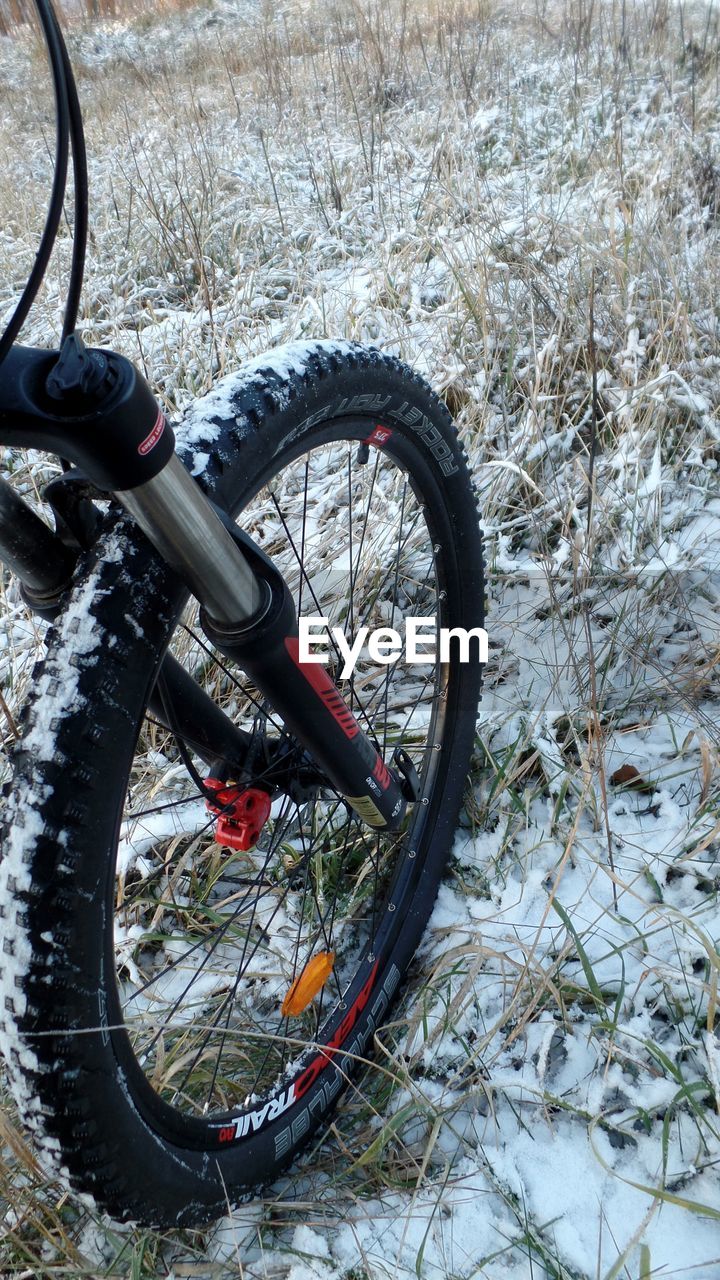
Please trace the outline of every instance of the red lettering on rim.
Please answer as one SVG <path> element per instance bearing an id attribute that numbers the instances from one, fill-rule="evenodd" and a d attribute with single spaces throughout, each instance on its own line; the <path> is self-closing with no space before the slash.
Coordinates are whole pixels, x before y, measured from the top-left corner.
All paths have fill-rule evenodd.
<path id="1" fill-rule="evenodd" d="M 161 410 L 158 410 L 158 414 L 152 429 L 146 437 L 140 444 L 137 451 L 140 455 L 144 456 L 152 450 L 158 442 L 162 435 L 166 424 L 165 418 Z"/>
<path id="2" fill-rule="evenodd" d="M 301 1098 L 313 1084 L 324 1068 L 328 1066 L 335 1052 L 341 1047 L 353 1028 L 360 1014 L 368 1003 L 379 967 L 379 961 L 376 961 L 370 974 L 354 1003 L 341 1022 L 325 1048 L 315 1058 L 295 1082 L 295 1095 L 297 1099 Z"/>

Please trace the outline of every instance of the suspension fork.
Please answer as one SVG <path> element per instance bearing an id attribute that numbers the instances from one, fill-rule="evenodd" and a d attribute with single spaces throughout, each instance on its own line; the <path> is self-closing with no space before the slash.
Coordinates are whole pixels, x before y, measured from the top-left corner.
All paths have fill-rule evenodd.
<path id="1" fill-rule="evenodd" d="M 242 532 L 228 526 L 173 453 L 161 471 L 141 486 L 115 493 L 171 567 L 179 573 L 201 605 L 201 625 L 212 644 L 245 671 L 326 776 L 368 826 L 392 831 L 401 825 L 407 804 L 397 774 L 386 766 L 375 744 L 366 736 L 323 666 L 300 661 L 297 616 L 287 584 L 270 559 Z"/>
<path id="2" fill-rule="evenodd" d="M 415 789 L 396 752 L 405 787 L 358 724 L 324 668 L 300 661 L 295 606 L 280 572 L 250 539 L 226 524 L 174 453 L 174 435 L 145 380 L 129 361 L 113 352 L 87 349 L 77 335 L 70 334 L 59 353 L 15 346 L 0 365 L 0 443 L 45 449 L 70 461 L 100 490 L 114 495 L 130 512 L 168 564 L 177 571 L 201 605 L 201 619 L 207 635 L 220 651 L 244 670 L 337 791 L 341 793 L 366 824 L 378 829 L 397 829 Z M 24 532 L 12 554 L 28 587 L 28 571 L 43 567 L 34 542 L 55 537 L 36 528 L 27 507 L 21 514 Z M 30 596 L 53 597 L 53 610 L 73 571 L 58 551 L 49 580 L 30 581 Z M 0 515 L 0 555 L 3 550 L 3 533 L 13 517 Z M 242 751 L 242 737 L 234 738 Z"/>

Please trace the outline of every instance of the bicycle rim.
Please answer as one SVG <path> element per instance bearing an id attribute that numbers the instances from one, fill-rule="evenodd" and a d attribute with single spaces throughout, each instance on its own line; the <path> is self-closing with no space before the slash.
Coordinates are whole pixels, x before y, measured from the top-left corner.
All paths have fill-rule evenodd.
<path id="1" fill-rule="evenodd" d="M 132 1072 L 167 1116 L 171 1111 L 188 1135 L 199 1122 L 223 1124 L 231 1114 L 259 1115 L 266 1100 L 288 1098 L 323 1045 L 333 1044 L 404 927 L 402 908 L 418 879 L 430 842 L 444 775 L 443 747 L 453 730 L 446 711 L 449 669 L 439 661 L 410 666 L 396 659 L 380 666 L 363 651 L 352 675 L 341 676 L 343 654 L 331 640 L 329 669 L 363 729 L 377 742 L 387 763 L 397 745 L 407 751 L 420 779 L 420 793 L 400 834 L 373 833 L 313 771 L 301 750 L 243 675 L 216 660 L 190 608 L 173 634 L 171 650 L 243 729 L 255 733 L 256 763 L 247 784 L 263 788 L 268 756 L 284 743 L 292 785 L 272 798 L 271 814 L 254 849 L 225 849 L 214 840 L 215 821 L 182 764 L 174 738 L 150 719 L 143 725 L 121 824 L 112 893 L 117 1006 L 114 1016 L 124 1023 Z M 413 472 L 411 447 L 402 459 L 373 448 L 364 462 L 360 443 L 368 423 L 344 421 L 321 429 L 302 449 L 289 450 L 245 505 L 240 522 L 273 559 L 291 587 L 299 614 L 318 616 L 355 638 L 363 627 L 403 630 L 407 617 L 435 619 L 437 626 L 453 625 L 447 587 L 449 547 L 438 544 L 433 499 Z"/>

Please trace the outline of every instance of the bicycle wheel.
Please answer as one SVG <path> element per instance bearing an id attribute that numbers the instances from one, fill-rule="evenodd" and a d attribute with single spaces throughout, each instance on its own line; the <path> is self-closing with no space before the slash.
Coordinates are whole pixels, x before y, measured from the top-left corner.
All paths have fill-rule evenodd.
<path id="1" fill-rule="evenodd" d="M 7 803 L 0 891 L 4 920 L 2 1039 L 21 1111 L 38 1135 L 39 1146 L 70 1183 L 115 1217 L 157 1226 L 197 1224 L 211 1219 L 276 1176 L 321 1124 L 368 1051 L 427 923 L 456 823 L 473 743 L 480 665 L 426 656 L 426 665 L 360 660 L 351 676 L 330 647 L 331 669 L 354 715 L 388 760 L 399 746 L 413 766 L 417 796 L 399 833 L 374 833 L 336 793 L 242 674 L 217 659 L 198 627 L 192 601 L 128 517 L 116 515 L 49 642 L 47 658 L 36 674 Z M 408 617 L 434 618 L 447 628 L 482 626 L 483 582 L 478 519 L 466 462 L 447 411 L 420 378 L 395 360 L 350 344 L 315 343 L 288 347 L 228 379 L 196 406 L 179 432 L 186 463 L 204 486 L 274 560 L 287 579 L 300 614 L 318 616 L 355 637 L 363 627 L 399 628 Z M 251 739 L 243 785 L 268 793 L 269 813 L 253 848 L 224 847 L 214 839 L 215 822 L 198 790 L 209 753 L 186 726 L 185 706 L 164 706 L 169 733 L 148 710 L 164 655 L 169 652 Z"/>

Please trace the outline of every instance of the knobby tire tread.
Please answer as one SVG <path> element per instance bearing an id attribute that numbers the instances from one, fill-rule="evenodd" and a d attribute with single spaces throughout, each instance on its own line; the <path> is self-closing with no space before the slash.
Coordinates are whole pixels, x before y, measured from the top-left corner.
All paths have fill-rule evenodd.
<path id="1" fill-rule="evenodd" d="M 243 1176 L 228 1150 L 219 1168 L 215 1152 L 182 1152 L 139 1120 L 120 1129 L 99 1102 L 108 1087 L 117 1091 L 120 1116 L 134 1113 L 120 1070 L 108 1083 L 108 1047 L 89 1012 L 97 999 L 98 901 L 104 897 L 115 822 L 112 795 L 115 774 L 125 777 L 130 763 L 117 745 L 118 725 L 135 720 L 133 709 L 148 696 L 147 675 L 185 598 L 185 591 L 127 516 L 111 511 L 93 556 L 87 556 L 68 610 L 47 635 L 47 655 L 33 673 L 34 692 L 21 717 L 22 735 L 14 754 L 14 778 L 6 789 L 0 896 L 4 942 L 0 957 L 0 1035 L 21 1115 L 35 1131 L 41 1153 L 66 1181 L 118 1220 L 134 1220 L 156 1226 L 195 1225 L 218 1216 L 256 1187 L 272 1180 L 317 1130 L 303 1133 L 279 1159 L 266 1161 L 255 1182 Z M 446 409 L 421 378 L 398 361 L 369 348 L 319 343 L 308 349 L 302 368 L 279 369 L 270 363 L 239 379 L 233 419 L 223 418 L 199 482 L 219 504 L 234 512 L 243 496 L 243 472 L 250 478 L 263 463 L 279 432 L 289 432 L 320 403 L 331 405 L 327 395 L 389 388 L 425 409 L 453 451 L 458 507 L 451 515 L 462 555 L 478 562 L 462 567 L 464 588 L 481 596 L 467 606 L 469 622 L 482 617 L 482 571 L 477 516 L 464 453 Z M 404 970 L 428 918 L 455 827 L 461 792 L 458 780 L 428 857 L 427 889 L 413 897 Z M 478 676 L 465 682 L 469 695 L 457 726 L 457 755 L 467 766 L 473 739 Z M 82 610 L 72 605 L 91 600 L 95 631 L 103 638 L 101 653 L 86 642 Z M 63 702 L 67 670 L 75 681 L 73 697 Z M 46 740 L 53 745 L 40 760 L 35 743 Z M 209 422 L 213 421 L 212 392 L 206 399 Z M 97 797 L 108 794 L 106 814 Z M 193 443 L 184 448 L 192 467 Z M 337 1097 L 319 1117 L 325 1120 Z"/>

